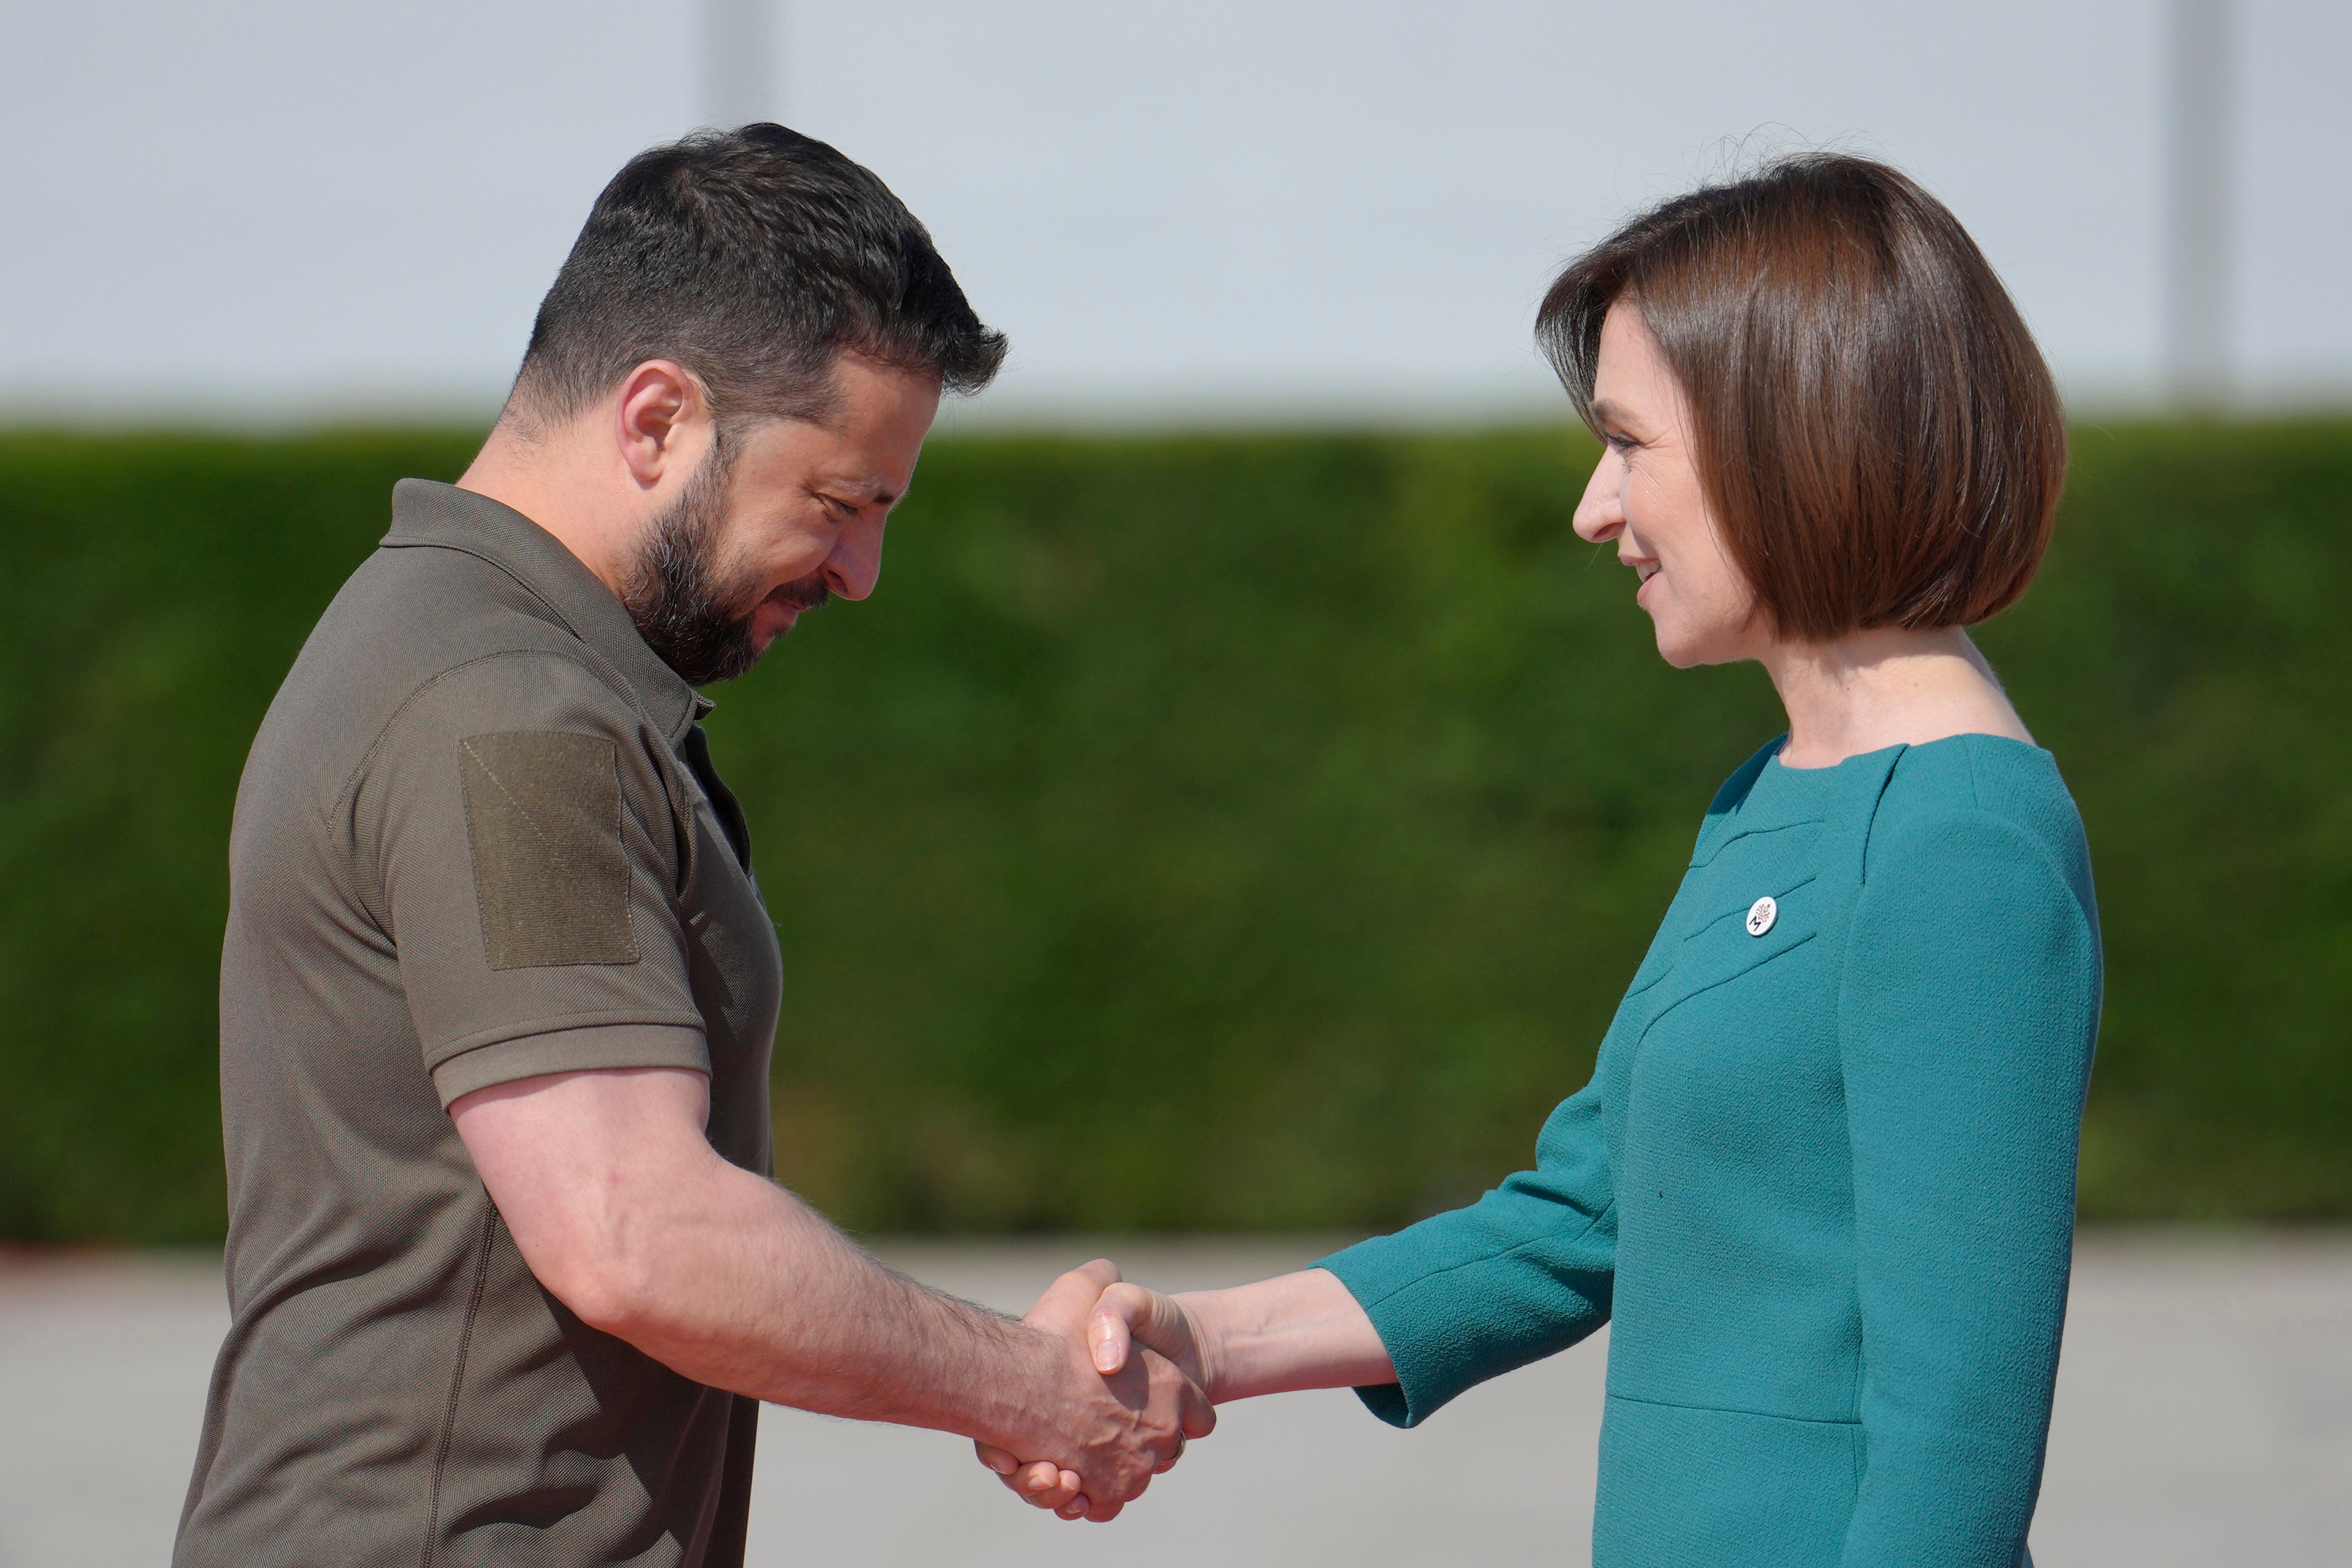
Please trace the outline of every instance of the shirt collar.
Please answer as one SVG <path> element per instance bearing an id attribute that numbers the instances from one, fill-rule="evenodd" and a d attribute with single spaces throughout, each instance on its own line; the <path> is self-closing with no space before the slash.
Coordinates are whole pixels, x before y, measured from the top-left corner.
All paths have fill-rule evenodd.
<path id="1" fill-rule="evenodd" d="M 622 675 L 648 715 L 663 727 L 674 746 L 715 705 L 688 684 L 646 644 L 621 601 L 567 546 L 523 514 L 492 499 L 451 485 L 413 478 L 398 480 L 393 494 L 393 527 L 380 542 L 385 548 L 439 547 L 467 552 L 502 569 L 542 603 L 564 626 Z"/>

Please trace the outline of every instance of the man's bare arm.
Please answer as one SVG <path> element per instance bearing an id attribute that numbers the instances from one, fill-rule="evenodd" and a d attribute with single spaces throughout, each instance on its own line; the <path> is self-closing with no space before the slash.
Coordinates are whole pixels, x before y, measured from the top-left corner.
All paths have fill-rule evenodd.
<path id="1" fill-rule="evenodd" d="M 686 1376 L 716 1387 L 828 1414 L 954 1431 L 1082 1473 L 1096 1508 L 1114 1512 L 1176 1448 L 1180 1429 L 1199 1436 L 1214 1421 L 1198 1390 L 1157 1356 L 1122 1380 L 1102 1378 L 1076 1334 L 1059 1339 L 926 1289 L 886 1269 L 790 1193 L 719 1158 L 705 1138 L 709 1088 L 702 1075 L 673 1068 L 564 1073 L 476 1090 L 450 1107 L 458 1132 L 527 1263 L 540 1282 L 590 1326 L 623 1339 Z"/>

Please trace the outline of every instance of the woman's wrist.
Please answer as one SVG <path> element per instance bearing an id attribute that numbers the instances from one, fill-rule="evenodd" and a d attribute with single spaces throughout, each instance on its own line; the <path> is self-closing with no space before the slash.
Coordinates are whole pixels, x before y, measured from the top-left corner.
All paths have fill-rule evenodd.
<path id="1" fill-rule="evenodd" d="M 1387 1352 L 1369 1317 L 1336 1276 L 1319 1268 L 1225 1289 L 1186 1293 L 1171 1298 L 1192 1321 L 1202 1364 L 1205 1390 L 1213 1403 L 1301 1389 L 1353 1386 L 1395 1381 Z"/>
<path id="2" fill-rule="evenodd" d="M 1171 1294 L 1169 1299 L 1188 1322 L 1197 1359 L 1200 1384 L 1213 1405 L 1241 1396 L 1229 1391 L 1230 1379 L 1224 1342 L 1225 1329 L 1230 1318 L 1230 1303 L 1224 1300 L 1236 1290 L 1203 1290 Z"/>

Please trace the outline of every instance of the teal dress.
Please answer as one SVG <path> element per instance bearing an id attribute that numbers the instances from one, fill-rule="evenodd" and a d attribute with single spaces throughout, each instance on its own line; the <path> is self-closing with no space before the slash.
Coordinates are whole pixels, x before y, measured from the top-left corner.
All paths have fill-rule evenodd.
<path id="1" fill-rule="evenodd" d="M 1733 774 L 1709 809 L 1685 879 L 1601 1047 L 1592 1082 L 1558 1107 L 1540 1133 L 1535 1169 L 1512 1176 L 1475 1204 L 1322 1259 L 1367 1310 L 1400 1379 L 1359 1394 L 1385 1420 L 1412 1426 L 1468 1386 L 1560 1350 L 1612 1321 L 1592 1545 L 1595 1568 L 2012 1568 L 2021 1563 L 2040 1481 L 2070 1269 L 2078 1132 L 2102 993 L 2097 917 L 2081 820 L 2048 752 L 2011 740 L 1970 734 L 1868 753 L 1818 771 L 1781 766 L 1776 741 Z"/>

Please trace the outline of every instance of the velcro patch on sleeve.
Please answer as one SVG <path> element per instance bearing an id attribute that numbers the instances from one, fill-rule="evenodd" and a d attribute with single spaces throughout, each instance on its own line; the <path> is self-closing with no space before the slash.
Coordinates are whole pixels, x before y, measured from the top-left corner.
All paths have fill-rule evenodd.
<path id="1" fill-rule="evenodd" d="M 615 746 L 607 737 L 561 731 L 512 731 L 469 736 L 460 742 L 464 803 L 481 921 L 490 969 L 635 963 L 639 957 L 629 913 L 630 872 L 623 838 L 622 802 Z"/>

